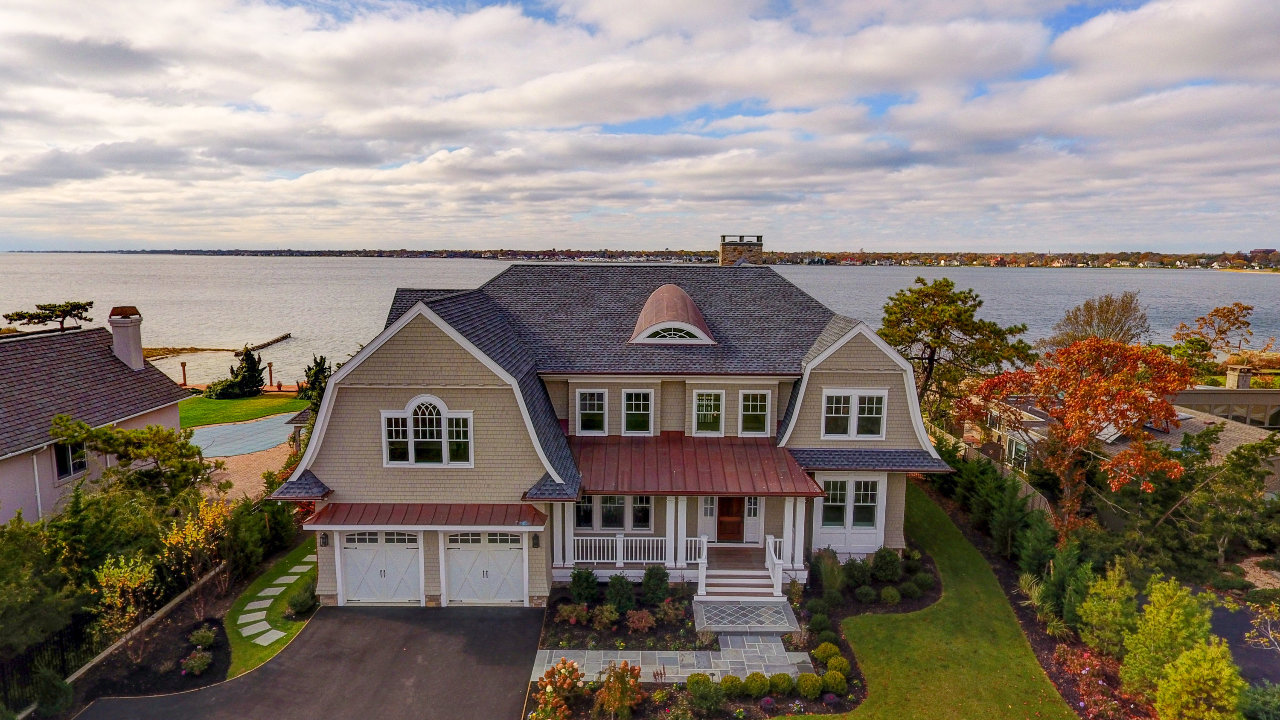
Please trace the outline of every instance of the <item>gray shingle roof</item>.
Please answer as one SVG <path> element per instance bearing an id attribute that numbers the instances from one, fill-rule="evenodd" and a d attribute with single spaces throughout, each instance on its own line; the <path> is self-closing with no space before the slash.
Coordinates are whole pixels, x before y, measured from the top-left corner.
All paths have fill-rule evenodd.
<path id="1" fill-rule="evenodd" d="M 798 463 L 807 470 L 857 470 L 924 473 L 943 473 L 953 471 L 945 462 L 931 456 L 926 450 L 893 450 L 804 448 L 788 448 Z"/>
<path id="2" fill-rule="evenodd" d="M 332 492 L 310 469 L 306 469 L 299 476 L 284 483 L 271 494 L 267 499 L 276 500 L 297 501 L 316 500 L 325 498 Z"/>
<path id="3" fill-rule="evenodd" d="M 136 372 L 112 353 L 112 335 L 105 327 L 0 340 L 0 457 L 49 442 L 52 418 L 59 414 L 65 414 L 94 426 L 100 426 L 166 406 L 188 397 L 188 393 L 148 362 Z"/>

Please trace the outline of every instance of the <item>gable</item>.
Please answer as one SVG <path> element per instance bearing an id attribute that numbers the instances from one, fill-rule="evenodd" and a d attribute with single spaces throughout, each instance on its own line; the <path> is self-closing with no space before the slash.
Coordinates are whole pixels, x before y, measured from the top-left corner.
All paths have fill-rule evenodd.
<path id="1" fill-rule="evenodd" d="M 487 386 L 504 386 L 508 384 L 426 317 L 418 315 L 365 357 L 341 382 L 345 385 L 369 385 L 417 387 L 474 385 Z"/>

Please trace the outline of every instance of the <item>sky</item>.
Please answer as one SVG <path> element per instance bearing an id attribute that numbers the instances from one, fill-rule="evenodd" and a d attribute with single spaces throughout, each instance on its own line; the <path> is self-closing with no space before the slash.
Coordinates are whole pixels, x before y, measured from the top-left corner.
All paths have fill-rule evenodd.
<path id="1" fill-rule="evenodd" d="M 1211 251 L 1274 247 L 1280 235 L 1280 3 L 1275 0 L 1085 0 L 570 0 L 510 3 L 199 0 L 142 1 L 8 0 L 0 5 L 0 250 L 178 248 L 714 248 L 720 234 L 763 234 L 768 250 Z"/>

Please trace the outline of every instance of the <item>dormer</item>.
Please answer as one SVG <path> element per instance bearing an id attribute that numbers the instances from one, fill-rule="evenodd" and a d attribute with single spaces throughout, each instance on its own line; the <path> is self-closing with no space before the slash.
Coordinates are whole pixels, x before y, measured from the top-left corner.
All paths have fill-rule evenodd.
<path id="1" fill-rule="evenodd" d="M 707 345 L 715 344 L 704 318 L 693 299 L 679 285 L 665 284 L 655 290 L 648 298 L 637 319 L 632 337 L 629 342 L 633 344 L 674 344 Z"/>

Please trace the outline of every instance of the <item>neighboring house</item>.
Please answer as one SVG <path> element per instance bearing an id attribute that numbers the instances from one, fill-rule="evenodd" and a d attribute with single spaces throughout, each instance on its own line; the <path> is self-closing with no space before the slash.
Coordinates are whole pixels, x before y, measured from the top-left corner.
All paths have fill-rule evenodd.
<path id="1" fill-rule="evenodd" d="M 54 416 L 64 414 L 95 427 L 110 425 L 137 429 L 151 424 L 179 428 L 178 402 L 190 395 L 143 358 L 140 329 L 142 318 L 135 307 L 113 307 L 108 320 L 111 330 L 101 328 L 0 335 L 0 521 L 9 521 L 20 509 L 30 522 L 55 512 L 64 496 L 81 480 L 95 478 L 111 459 L 89 454 L 84 447 L 55 443 L 49 434 Z"/>
<path id="2" fill-rule="evenodd" d="M 967 433 L 967 440 L 981 439 L 980 451 L 992 459 L 1014 469 L 1026 472 L 1031 450 L 1035 444 L 1047 438 L 1050 417 L 1026 398 L 1014 398 L 1007 404 L 1020 415 L 1020 427 L 1012 427 L 998 412 L 989 413 L 983 424 L 984 433 L 979 434 Z M 1165 428 L 1146 427 L 1153 441 L 1165 444 L 1172 448 L 1181 447 L 1184 436 L 1199 433 L 1211 426 L 1220 425 L 1224 428 L 1215 447 L 1215 457 L 1221 457 L 1238 446 L 1262 441 L 1271 435 L 1271 431 L 1183 406 L 1175 405 L 1179 425 Z M 1099 436 L 1099 448 L 1108 455 L 1115 455 L 1129 446 L 1129 438 L 1122 434 L 1111 432 Z M 1267 493 L 1280 495 L 1280 455 L 1269 459 L 1272 472 L 1265 482 Z"/>
<path id="3" fill-rule="evenodd" d="M 700 597 L 776 598 L 786 578 L 806 578 L 806 554 L 828 546 L 844 557 L 902 547 L 906 472 L 949 472 L 930 444 L 918 410 L 911 367 L 862 322 L 837 315 L 767 267 L 589 265 L 514 265 L 476 290 L 397 290 L 384 330 L 330 379 L 311 440 L 295 474 L 271 497 L 317 504 L 306 527 L 318 536 L 318 593 L 326 603 L 489 604 L 543 605 L 553 584 L 566 582 L 573 568 L 592 568 L 602 580 L 619 572 L 637 581 L 648 565 L 664 565 L 674 579 L 698 583 Z"/>

